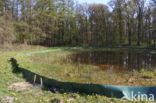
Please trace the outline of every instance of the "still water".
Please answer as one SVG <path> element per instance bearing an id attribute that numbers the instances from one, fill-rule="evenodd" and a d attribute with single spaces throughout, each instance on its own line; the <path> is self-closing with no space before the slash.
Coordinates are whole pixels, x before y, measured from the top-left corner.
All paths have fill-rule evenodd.
<path id="1" fill-rule="evenodd" d="M 124 71 L 138 71 L 142 69 L 153 70 L 156 68 L 156 54 L 149 51 L 143 51 L 125 50 L 112 51 L 110 50 L 106 50 L 102 51 L 81 51 L 73 53 L 69 58 L 70 58 L 73 63 L 78 64 L 84 64 L 97 66 L 101 69 L 103 70 L 107 70 L 119 72 Z"/>

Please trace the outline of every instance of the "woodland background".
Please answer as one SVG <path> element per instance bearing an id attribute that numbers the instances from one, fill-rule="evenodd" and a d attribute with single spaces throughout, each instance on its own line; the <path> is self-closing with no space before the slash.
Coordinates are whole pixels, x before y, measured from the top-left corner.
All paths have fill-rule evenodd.
<path id="1" fill-rule="evenodd" d="M 0 45 L 11 44 L 17 43 L 18 44 L 40 45 L 49 46 L 131 46 L 135 45 L 140 46 L 156 46 L 156 0 L 110 0 L 109 5 L 99 4 L 79 4 L 71 0 L 0 0 Z"/>

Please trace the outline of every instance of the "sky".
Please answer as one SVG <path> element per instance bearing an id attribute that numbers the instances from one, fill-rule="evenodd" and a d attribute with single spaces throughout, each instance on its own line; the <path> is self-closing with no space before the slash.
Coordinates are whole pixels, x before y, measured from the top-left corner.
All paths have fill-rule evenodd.
<path id="1" fill-rule="evenodd" d="M 78 3 L 101 3 L 106 4 L 111 0 L 77 0 Z"/>
<path id="2" fill-rule="evenodd" d="M 101 3 L 106 4 L 111 0 L 75 0 L 79 3 Z M 147 0 L 147 2 L 149 1 L 151 0 Z"/>

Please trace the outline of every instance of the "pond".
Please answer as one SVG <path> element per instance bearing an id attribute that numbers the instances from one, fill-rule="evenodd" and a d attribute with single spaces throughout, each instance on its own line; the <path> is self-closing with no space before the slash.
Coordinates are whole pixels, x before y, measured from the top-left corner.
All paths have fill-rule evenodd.
<path id="1" fill-rule="evenodd" d="M 155 86 L 156 84 L 156 54 L 154 50 L 150 51 L 151 50 L 145 50 L 139 49 L 135 50 L 129 49 L 116 49 L 112 48 L 108 49 L 104 48 L 96 49 L 85 49 L 81 49 L 67 50 L 63 50 L 61 51 L 42 54 L 29 57 L 28 64 L 26 68 L 29 69 L 34 72 L 42 75 L 49 78 L 52 78 L 59 81 L 68 82 L 89 83 L 98 84 L 119 85 L 140 86 Z"/>
<path id="2" fill-rule="evenodd" d="M 150 70 L 150 71 L 155 69 L 156 65 L 156 54 L 153 53 L 149 51 L 143 51 L 135 50 L 137 51 L 131 50 L 119 50 L 115 51 L 109 50 L 105 50 L 103 51 L 81 51 L 74 53 L 69 57 L 73 63 L 78 64 L 86 64 L 93 65 L 97 66 L 103 70 L 107 70 L 117 72 L 129 72 L 138 71 L 142 69 Z"/>

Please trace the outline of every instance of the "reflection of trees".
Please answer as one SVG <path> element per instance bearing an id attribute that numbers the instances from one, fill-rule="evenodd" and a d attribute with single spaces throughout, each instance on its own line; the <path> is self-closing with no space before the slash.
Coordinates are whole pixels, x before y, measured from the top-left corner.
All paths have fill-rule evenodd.
<path id="1" fill-rule="evenodd" d="M 145 68 L 151 69 L 154 64 L 156 61 L 155 59 L 156 55 L 153 55 L 149 53 L 145 52 L 141 52 L 137 53 L 132 51 L 88 51 L 90 52 L 84 51 L 86 52 L 80 52 L 74 53 L 74 54 L 70 56 L 70 59 L 75 63 L 89 64 L 98 65 L 105 64 L 112 65 L 120 67 L 126 67 L 128 69 L 143 69 L 141 68 L 147 69 Z"/>

